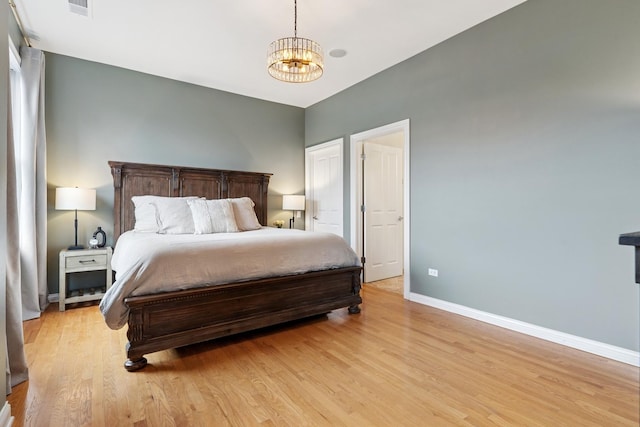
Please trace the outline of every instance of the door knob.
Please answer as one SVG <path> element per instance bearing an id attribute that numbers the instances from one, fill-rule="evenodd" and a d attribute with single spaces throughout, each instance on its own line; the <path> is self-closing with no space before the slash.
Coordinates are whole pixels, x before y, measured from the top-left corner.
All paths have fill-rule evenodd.
<path id="1" fill-rule="evenodd" d="M 315 220 L 318 220 L 318 217 L 317 216 L 313 216 L 314 221 Z"/>
<path id="2" fill-rule="evenodd" d="M 403 220 L 403 216 L 399 216 L 398 219 L 398 221 L 402 221 Z"/>

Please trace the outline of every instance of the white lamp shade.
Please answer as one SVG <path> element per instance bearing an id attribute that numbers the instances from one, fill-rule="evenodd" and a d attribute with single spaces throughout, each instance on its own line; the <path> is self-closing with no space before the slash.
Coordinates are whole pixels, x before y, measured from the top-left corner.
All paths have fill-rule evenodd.
<path id="1" fill-rule="evenodd" d="M 86 189 L 78 188 L 63 187 L 59 188 L 56 188 L 55 210 L 96 210 L 96 189 Z"/>
<path id="2" fill-rule="evenodd" d="M 305 209 L 305 195 L 283 195 L 283 205 L 282 210 L 302 211 L 306 210 Z"/>

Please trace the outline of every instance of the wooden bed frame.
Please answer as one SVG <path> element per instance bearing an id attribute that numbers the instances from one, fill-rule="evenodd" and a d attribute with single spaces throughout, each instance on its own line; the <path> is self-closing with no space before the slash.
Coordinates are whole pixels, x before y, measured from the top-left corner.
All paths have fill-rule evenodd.
<path id="1" fill-rule="evenodd" d="M 183 346 L 329 312 L 335 309 L 347 307 L 350 314 L 360 313 L 360 267 L 348 267 L 287 276 L 239 282 L 209 287 L 125 298 L 125 302 L 129 308 L 127 356 L 125 367 L 129 372 L 143 368 L 148 363 L 144 355 L 153 352 Z M 140 195 L 154 195 L 174 197 L 199 196 L 214 199 L 249 196 L 255 203 L 256 214 L 262 226 L 267 224 L 267 193 L 270 174 L 109 161 L 114 183 L 114 243 L 122 233 L 134 227 L 134 207 L 130 197 Z"/>

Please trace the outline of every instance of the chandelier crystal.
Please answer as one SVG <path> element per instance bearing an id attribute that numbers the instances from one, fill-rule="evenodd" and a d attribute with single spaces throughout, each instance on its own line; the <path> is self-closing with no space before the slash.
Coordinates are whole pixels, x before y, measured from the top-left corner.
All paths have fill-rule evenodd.
<path id="1" fill-rule="evenodd" d="M 268 71 L 271 76 L 277 79 L 285 82 L 300 83 L 310 82 L 319 78 L 323 73 L 323 54 L 320 45 L 314 41 L 309 39 L 297 37 L 297 0 L 294 0 L 294 37 L 288 37 L 279 39 L 273 42 L 269 46 L 267 58 Z"/>

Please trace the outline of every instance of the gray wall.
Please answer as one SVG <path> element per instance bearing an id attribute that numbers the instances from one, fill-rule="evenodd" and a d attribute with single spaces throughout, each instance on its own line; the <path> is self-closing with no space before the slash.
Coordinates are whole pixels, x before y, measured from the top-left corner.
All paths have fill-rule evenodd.
<path id="1" fill-rule="evenodd" d="M 102 226 L 108 235 L 107 244 L 113 244 L 113 185 L 107 161 L 112 160 L 242 170 L 273 173 L 269 195 L 269 221 L 288 218 L 288 213 L 281 210 L 281 194 L 304 193 L 304 109 L 267 102 L 109 66 L 45 52 L 46 58 L 46 112 L 49 201 L 48 224 L 48 279 L 50 292 L 58 293 L 58 252 L 73 243 L 73 212 L 54 210 L 55 188 L 62 186 L 77 186 L 97 189 L 97 210 L 93 212 L 79 212 L 79 243 L 86 243 L 97 226 Z"/>
<path id="2" fill-rule="evenodd" d="M 639 286 L 634 283 L 633 249 L 617 245 L 618 234 L 640 230 L 640 9 L 638 0 L 531 0 L 511 10 L 307 109 L 304 142 L 309 146 L 407 118 L 411 119 L 411 290 L 417 293 L 636 351 L 639 351 Z M 427 267 L 439 268 L 439 278 L 427 276 Z M 345 182 L 347 205 L 350 196 Z"/>

